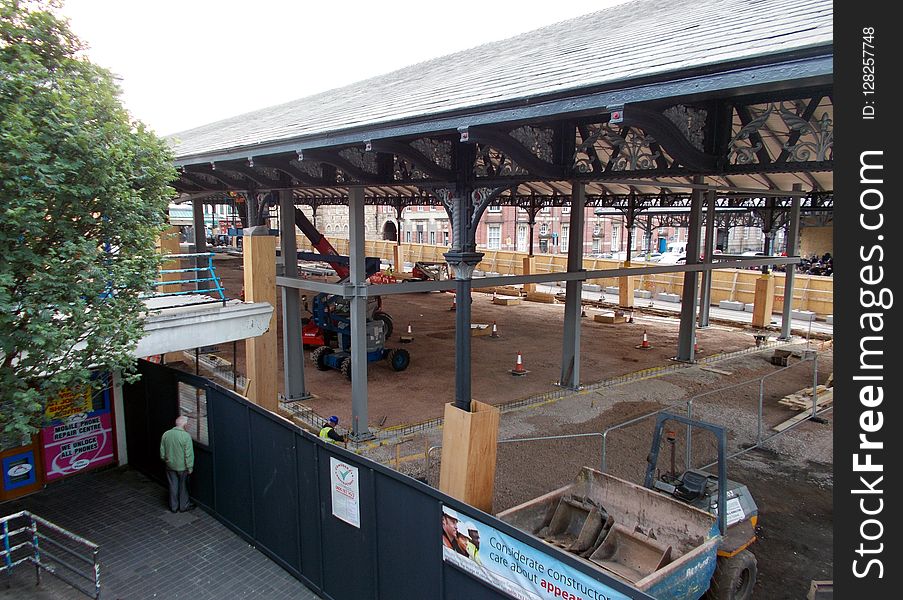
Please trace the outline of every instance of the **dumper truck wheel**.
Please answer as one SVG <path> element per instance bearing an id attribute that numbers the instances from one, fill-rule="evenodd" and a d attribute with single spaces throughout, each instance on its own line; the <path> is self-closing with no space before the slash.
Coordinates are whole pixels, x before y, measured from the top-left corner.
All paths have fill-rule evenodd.
<path id="1" fill-rule="evenodd" d="M 353 380 L 352 379 L 352 361 L 350 357 L 345 359 L 341 362 L 340 369 L 341 374 L 349 381 Z"/>
<path id="2" fill-rule="evenodd" d="M 323 371 L 329 370 L 330 367 L 325 363 L 326 356 L 333 353 L 333 348 L 326 346 L 321 346 L 313 350 L 310 356 L 311 360 L 315 364 L 317 369 Z"/>
<path id="3" fill-rule="evenodd" d="M 757 562 L 755 557 L 749 550 L 743 550 L 731 558 L 718 557 L 715 571 L 706 596 L 707 600 L 747 600 L 751 598 L 757 575 Z"/>

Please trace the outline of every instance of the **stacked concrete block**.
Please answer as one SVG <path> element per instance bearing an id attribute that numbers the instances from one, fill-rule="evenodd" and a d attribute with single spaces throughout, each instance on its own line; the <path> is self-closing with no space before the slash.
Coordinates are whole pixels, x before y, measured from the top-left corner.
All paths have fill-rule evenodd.
<path id="1" fill-rule="evenodd" d="M 582 288 L 583 288 L 584 291 L 593 292 L 600 292 L 602 287 L 596 284 L 583 284 Z"/>
<path id="2" fill-rule="evenodd" d="M 647 290 L 639 289 L 634 290 L 634 297 L 638 298 L 649 299 L 652 297 L 652 292 Z"/>
<path id="3" fill-rule="evenodd" d="M 728 300 L 723 300 L 718 303 L 719 308 L 728 310 L 743 311 L 745 310 L 745 304 L 741 302 Z"/>
<path id="4" fill-rule="evenodd" d="M 796 310 L 791 310 L 791 318 L 796 320 L 809 321 L 814 321 L 816 316 L 814 312 L 810 311 Z"/>
<path id="5" fill-rule="evenodd" d="M 605 293 L 612 294 L 618 294 L 620 289 L 616 286 L 608 286 L 604 288 Z"/>
<path id="6" fill-rule="evenodd" d="M 680 296 L 676 294 L 663 292 L 656 294 L 656 300 L 667 302 L 676 303 L 680 303 Z"/>

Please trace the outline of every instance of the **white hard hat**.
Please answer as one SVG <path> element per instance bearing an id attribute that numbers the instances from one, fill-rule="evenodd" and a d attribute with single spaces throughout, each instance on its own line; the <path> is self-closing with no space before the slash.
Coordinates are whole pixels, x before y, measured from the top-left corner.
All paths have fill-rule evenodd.
<path id="1" fill-rule="evenodd" d="M 456 525 L 457 533 L 469 538 L 470 537 L 468 528 L 467 527 L 467 523 L 460 521 Z"/>
<path id="2" fill-rule="evenodd" d="M 464 525 L 467 531 L 479 531 L 473 522 L 467 521 Z"/>

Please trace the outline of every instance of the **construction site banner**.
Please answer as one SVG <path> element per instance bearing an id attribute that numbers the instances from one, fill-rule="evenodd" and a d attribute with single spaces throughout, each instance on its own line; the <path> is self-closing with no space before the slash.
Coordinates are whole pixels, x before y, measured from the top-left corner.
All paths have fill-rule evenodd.
<path id="1" fill-rule="evenodd" d="M 479 521 L 472 521 L 465 515 L 443 506 L 443 560 L 518 600 L 543 600 L 548 599 L 577 600 L 627 600 L 629 597 L 548 555 Z"/>

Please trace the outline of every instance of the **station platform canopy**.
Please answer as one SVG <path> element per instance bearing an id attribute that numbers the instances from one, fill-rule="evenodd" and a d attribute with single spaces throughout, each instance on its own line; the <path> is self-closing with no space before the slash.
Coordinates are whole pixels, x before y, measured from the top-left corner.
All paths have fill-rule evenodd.
<path id="1" fill-rule="evenodd" d="M 686 198 L 700 179 L 738 207 L 751 198 L 788 197 L 796 184 L 805 194 L 805 206 L 830 207 L 833 202 L 833 11 L 830 0 L 701 0 L 690 5 L 659 0 L 637 0 L 506 39 L 438 58 L 334 90 L 198 127 L 169 137 L 180 173 L 174 187 L 191 199 L 230 192 L 252 193 L 292 188 L 298 204 L 345 204 L 349 186 L 363 186 L 366 203 L 398 206 L 442 203 L 442 190 L 459 185 L 489 190 L 501 204 L 567 203 L 573 182 L 584 182 L 588 206 L 612 206 L 634 196 L 667 206 Z"/>

